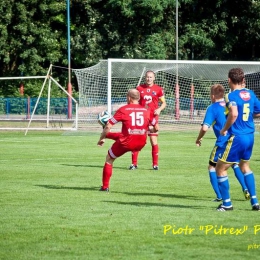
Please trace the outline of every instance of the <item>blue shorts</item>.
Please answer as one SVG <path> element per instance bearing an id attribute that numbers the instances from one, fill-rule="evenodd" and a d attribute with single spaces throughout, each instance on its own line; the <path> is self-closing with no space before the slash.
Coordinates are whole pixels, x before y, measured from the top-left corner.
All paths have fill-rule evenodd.
<path id="1" fill-rule="evenodd" d="M 254 142 L 254 133 L 250 134 L 244 135 L 238 135 L 236 136 L 232 135 L 224 146 L 220 148 L 219 152 L 220 152 L 219 156 L 219 160 L 223 162 L 230 163 L 239 163 L 241 159 L 242 160 L 245 161 L 249 161 L 252 154 Z"/>
<path id="2" fill-rule="evenodd" d="M 215 145 L 211 152 L 210 156 L 209 161 L 215 164 L 217 163 L 219 156 L 220 155 L 222 150 L 219 146 Z"/>

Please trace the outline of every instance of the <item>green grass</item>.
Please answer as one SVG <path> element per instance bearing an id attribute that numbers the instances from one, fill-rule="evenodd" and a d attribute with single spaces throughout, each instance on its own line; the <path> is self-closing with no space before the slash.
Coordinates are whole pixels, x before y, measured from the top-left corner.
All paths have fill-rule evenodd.
<path id="1" fill-rule="evenodd" d="M 0 158 L 1 167 L 0 198 L 0 259 L 134 259 L 226 259 L 260 259 L 260 219 L 259 212 L 252 212 L 249 201 L 245 201 L 240 187 L 231 169 L 229 173 L 232 200 L 234 208 L 234 212 L 218 212 L 214 209 L 219 205 L 211 201 L 214 197 L 207 171 L 208 157 L 214 143 L 213 133 L 209 132 L 203 141 L 202 148 L 195 147 L 196 132 L 187 133 L 161 132 L 159 137 L 160 151 L 160 168 L 159 172 L 151 170 L 151 148 L 149 142 L 140 154 L 138 171 L 129 171 L 130 153 L 116 160 L 109 193 L 99 192 L 104 160 L 112 141 L 108 140 L 104 147 L 97 147 L 96 143 L 100 133 L 76 135 L 67 135 L 60 132 L 37 132 L 29 131 L 26 137 L 22 131 L 19 132 L 0 132 L 1 153 Z M 260 153 L 260 136 L 256 134 L 254 153 L 251 162 L 257 185 L 259 191 Z M 230 230 L 225 234 L 216 234 L 221 227 L 239 229 L 248 228 L 242 235 L 231 234 Z M 211 224 L 213 229 L 206 234 L 204 229 Z M 172 225 L 172 229 L 164 234 L 164 230 Z M 194 229 L 189 235 L 186 231 L 190 228 Z M 254 226 L 259 228 L 255 235 Z M 256 247 L 249 250 L 250 245 Z"/>

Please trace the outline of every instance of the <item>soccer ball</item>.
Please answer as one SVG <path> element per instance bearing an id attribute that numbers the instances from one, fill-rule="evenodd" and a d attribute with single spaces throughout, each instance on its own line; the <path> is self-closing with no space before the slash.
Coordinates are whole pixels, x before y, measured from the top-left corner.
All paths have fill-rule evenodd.
<path id="1" fill-rule="evenodd" d="M 105 126 L 108 121 L 111 117 L 111 116 L 108 111 L 103 111 L 98 114 L 98 118 L 96 119 L 98 119 L 98 123 L 103 127 Z"/>

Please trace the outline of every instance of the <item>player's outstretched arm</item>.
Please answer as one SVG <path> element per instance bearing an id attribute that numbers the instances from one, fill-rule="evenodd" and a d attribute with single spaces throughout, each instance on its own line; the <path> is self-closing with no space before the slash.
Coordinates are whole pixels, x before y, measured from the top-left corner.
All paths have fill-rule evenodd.
<path id="1" fill-rule="evenodd" d="M 104 142 L 105 144 L 106 135 L 109 131 L 110 133 L 110 130 L 112 126 L 110 123 L 107 123 L 104 128 L 100 136 L 100 138 L 97 144 L 99 146 L 103 146 Z"/>

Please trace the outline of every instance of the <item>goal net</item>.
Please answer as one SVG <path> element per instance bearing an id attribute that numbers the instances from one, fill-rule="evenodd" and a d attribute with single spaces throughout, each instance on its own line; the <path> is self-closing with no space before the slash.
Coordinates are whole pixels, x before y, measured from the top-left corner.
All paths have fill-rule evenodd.
<path id="1" fill-rule="evenodd" d="M 222 84 L 228 93 L 229 89 L 227 79 L 230 68 L 240 67 L 244 70 L 246 78 L 246 87 L 254 90 L 258 97 L 260 94 L 260 62 L 233 62 L 203 61 L 147 60 L 110 59 L 100 61 L 99 63 L 91 67 L 82 69 L 74 69 L 78 81 L 79 91 L 78 128 L 81 129 L 93 130 L 100 127 L 97 122 L 97 116 L 100 111 L 107 110 L 113 114 L 118 108 L 126 103 L 126 94 L 129 89 L 145 82 L 145 71 L 150 70 L 155 72 L 156 78 L 155 83 L 163 87 L 165 95 L 167 106 L 161 113 L 159 121 L 161 130 L 194 130 L 199 128 L 204 117 L 207 106 L 210 105 L 210 89 L 211 85 L 218 83 Z"/>
<path id="2" fill-rule="evenodd" d="M 10 86 L 14 87 L 16 85 L 11 81 L 22 81 L 22 86 L 38 88 L 41 87 L 38 97 L 26 97 L 0 98 L 0 130 L 25 130 L 25 136 L 29 130 L 77 130 L 78 101 L 69 94 L 66 89 L 59 84 L 59 82 L 52 77 L 52 64 L 45 76 L 30 76 L 8 77 L 0 77 L 0 83 L 4 81 L 8 81 Z M 64 98 L 52 98 L 51 93 L 53 88 L 59 88 L 68 96 Z M 69 101 L 72 101 L 75 109 L 73 118 L 68 119 L 68 105 Z M 45 97 L 42 96 L 44 92 Z"/>

